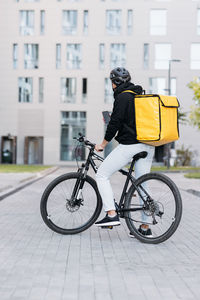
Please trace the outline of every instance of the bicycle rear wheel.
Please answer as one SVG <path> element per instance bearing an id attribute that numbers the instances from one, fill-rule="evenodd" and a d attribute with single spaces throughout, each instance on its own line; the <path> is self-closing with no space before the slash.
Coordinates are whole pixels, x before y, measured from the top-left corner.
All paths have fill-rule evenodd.
<path id="1" fill-rule="evenodd" d="M 152 173 L 148 173 L 137 179 L 136 184 L 139 190 L 146 201 L 145 204 L 133 185 L 130 188 L 124 206 L 127 209 L 132 209 L 132 211 L 125 212 L 125 217 L 127 225 L 131 233 L 139 240 L 145 243 L 157 244 L 165 241 L 175 232 L 180 222 L 182 214 L 182 202 L 180 193 L 174 182 L 166 176 L 162 174 Z M 152 236 L 146 236 L 137 231 L 140 224 L 147 224 L 152 232 Z"/>
<path id="2" fill-rule="evenodd" d="M 81 232 L 85 230 L 91 226 L 96 220 L 101 212 L 102 204 L 101 198 L 99 193 L 97 187 L 95 180 L 88 176 L 84 179 L 82 179 L 84 182 L 82 189 L 80 189 L 80 183 L 81 173 L 69 173 L 60 176 L 50 183 L 45 190 L 42 196 L 41 200 L 40 209 L 42 217 L 47 226 L 54 231 L 61 234 L 73 234 Z M 77 192 L 73 194 L 75 190 Z"/>

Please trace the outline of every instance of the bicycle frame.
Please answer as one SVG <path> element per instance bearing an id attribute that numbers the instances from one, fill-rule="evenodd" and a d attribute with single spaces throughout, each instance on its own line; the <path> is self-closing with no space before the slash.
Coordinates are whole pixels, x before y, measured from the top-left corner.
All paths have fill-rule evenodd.
<path id="1" fill-rule="evenodd" d="M 127 171 L 120 169 L 119 172 L 123 175 L 127 177 L 124 185 L 120 199 L 119 203 L 118 205 L 115 201 L 116 209 L 119 213 L 120 211 L 120 216 L 123 217 L 123 213 L 126 212 L 143 210 L 143 207 L 134 208 L 130 208 L 128 209 L 124 208 L 124 204 L 128 186 L 130 181 L 135 188 L 139 195 L 142 199 L 145 205 L 147 202 L 147 200 L 145 200 L 139 189 L 135 183 L 136 183 L 136 178 L 132 175 L 134 163 L 135 163 L 135 160 L 133 159 L 130 166 L 129 171 Z M 102 162 L 105 160 L 100 156 L 98 154 L 94 153 L 94 149 L 90 148 L 88 156 L 85 163 L 83 163 L 81 167 L 78 170 L 82 175 L 79 181 L 77 180 L 73 193 L 73 197 L 77 196 L 77 191 L 79 190 L 78 194 L 79 193 L 83 187 L 84 183 L 84 180 L 83 180 L 86 176 L 90 166 L 90 164 L 95 173 L 97 173 L 98 168 L 94 161 L 93 157 Z M 144 192 L 148 199 L 152 199 L 151 198 L 144 188 L 140 186 L 141 190 Z"/>
<path id="2" fill-rule="evenodd" d="M 120 188 L 121 196 L 119 195 L 115 210 L 117 211 L 119 217 L 124 218 L 132 236 L 133 235 L 142 242 L 155 244 L 160 243 L 168 239 L 176 230 L 181 219 L 182 211 L 182 204 L 180 192 L 172 180 L 165 175 L 154 173 L 147 173 L 136 179 L 133 173 L 134 163 L 137 169 L 137 163 L 139 159 L 143 159 L 148 155 L 148 151 L 143 151 L 136 153 L 138 151 L 133 151 L 133 157 L 128 169 L 120 169 L 119 172 L 125 176 L 123 183 Z M 40 209 L 41 215 L 44 221 L 49 228 L 58 233 L 65 234 L 77 234 L 91 227 L 101 214 L 102 204 L 102 200 L 95 180 L 91 177 L 89 168 L 91 167 L 95 173 L 100 175 L 101 167 L 98 169 L 99 164 L 105 160 L 94 150 L 101 148 L 90 142 L 79 132 L 79 137 L 75 139 L 88 149 L 86 157 L 82 165 L 78 166 L 77 170 L 59 176 L 50 182 L 43 193 L 40 204 Z M 137 228 L 138 222 L 141 225 L 158 225 L 154 227 L 151 235 L 151 228 L 146 228 L 150 232 L 142 232 L 142 227 Z M 82 156 L 77 147 L 75 150 L 75 157 Z M 112 229 L 112 226 L 100 226 L 104 228 Z M 139 164 L 145 162 L 141 160 Z"/>

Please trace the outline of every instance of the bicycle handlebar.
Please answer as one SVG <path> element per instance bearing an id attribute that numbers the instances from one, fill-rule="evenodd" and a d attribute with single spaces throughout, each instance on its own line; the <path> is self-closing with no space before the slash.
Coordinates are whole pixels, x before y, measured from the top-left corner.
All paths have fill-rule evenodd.
<path id="1" fill-rule="evenodd" d="M 94 149 L 96 144 L 91 143 L 90 141 L 86 140 L 84 135 L 81 133 L 79 133 L 80 138 L 79 136 L 79 138 L 75 137 L 72 139 L 75 139 L 80 142 L 85 144 L 85 145 L 90 147 Z"/>

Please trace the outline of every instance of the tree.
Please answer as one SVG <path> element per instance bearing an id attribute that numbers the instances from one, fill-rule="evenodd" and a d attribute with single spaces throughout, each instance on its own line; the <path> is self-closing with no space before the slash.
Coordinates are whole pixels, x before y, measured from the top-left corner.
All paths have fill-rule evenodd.
<path id="1" fill-rule="evenodd" d="M 187 116 L 187 112 L 182 112 L 180 108 L 178 111 L 178 119 L 181 124 L 187 124 L 188 122 Z"/>
<path id="2" fill-rule="evenodd" d="M 188 84 L 188 87 L 193 90 L 194 94 L 193 100 L 195 101 L 195 105 L 192 105 L 191 107 L 191 111 L 189 116 L 191 124 L 196 127 L 200 130 L 200 80 L 197 78 L 196 78 Z"/>

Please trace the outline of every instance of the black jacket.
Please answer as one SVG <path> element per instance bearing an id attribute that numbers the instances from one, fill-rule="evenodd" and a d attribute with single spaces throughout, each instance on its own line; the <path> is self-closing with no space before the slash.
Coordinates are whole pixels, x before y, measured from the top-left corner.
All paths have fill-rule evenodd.
<path id="1" fill-rule="evenodd" d="M 115 99 L 110 121 L 107 127 L 107 129 L 104 137 L 106 141 L 111 141 L 114 136 L 116 135 L 115 139 L 121 144 L 134 144 L 138 143 L 136 138 L 135 115 L 134 94 L 130 93 L 121 93 L 126 90 L 131 90 L 138 94 L 142 94 L 143 90 L 141 86 L 128 82 L 121 85 L 115 89 L 114 94 Z M 131 130 L 127 129 L 130 128 Z"/>

